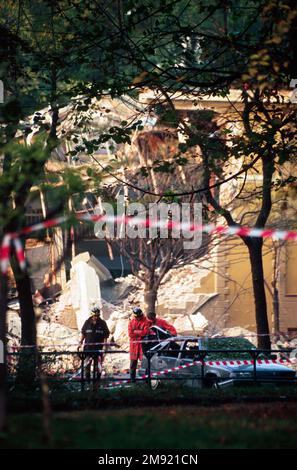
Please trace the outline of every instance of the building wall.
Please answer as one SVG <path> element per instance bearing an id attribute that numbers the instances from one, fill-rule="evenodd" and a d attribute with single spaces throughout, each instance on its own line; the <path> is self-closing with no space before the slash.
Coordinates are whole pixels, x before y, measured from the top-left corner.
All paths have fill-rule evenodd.
<path id="1" fill-rule="evenodd" d="M 280 278 L 280 290 L 281 296 L 280 300 L 281 304 L 280 327 L 281 331 L 291 331 L 292 333 L 297 332 L 297 255 L 297 242 L 287 242 L 282 251 L 281 260 L 282 268 Z"/>
<path id="2" fill-rule="evenodd" d="M 203 281 L 201 287 L 197 288 L 196 293 L 218 293 L 217 297 L 211 300 L 202 307 L 201 311 L 209 320 L 214 330 L 218 330 L 223 327 L 232 327 L 239 326 L 256 332 L 255 312 L 250 263 L 247 250 L 241 240 L 225 239 L 217 248 L 215 260 L 216 267 L 215 272 L 211 272 Z M 287 333 L 297 331 L 297 243 L 288 242 L 281 248 L 279 264 L 279 280 L 278 284 L 280 307 L 280 331 Z M 272 290 L 271 283 L 273 279 L 273 270 L 274 252 L 267 242 L 263 248 L 264 273 L 266 282 L 266 295 L 270 330 L 273 331 L 274 320 L 273 315 Z"/>

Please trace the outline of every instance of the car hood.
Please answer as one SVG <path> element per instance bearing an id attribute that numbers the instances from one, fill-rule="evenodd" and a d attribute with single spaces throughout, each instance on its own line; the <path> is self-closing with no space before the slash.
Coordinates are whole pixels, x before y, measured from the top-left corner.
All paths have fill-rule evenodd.
<path id="1" fill-rule="evenodd" d="M 291 370 L 293 370 L 292 369 L 286 366 L 279 364 L 274 364 L 276 363 L 271 364 L 263 363 L 257 363 L 256 366 L 257 371 L 266 372 L 287 372 Z M 241 365 L 232 365 L 216 366 L 219 368 L 223 367 L 222 368 L 231 372 L 252 372 L 254 368 L 253 364 L 243 364 Z"/>

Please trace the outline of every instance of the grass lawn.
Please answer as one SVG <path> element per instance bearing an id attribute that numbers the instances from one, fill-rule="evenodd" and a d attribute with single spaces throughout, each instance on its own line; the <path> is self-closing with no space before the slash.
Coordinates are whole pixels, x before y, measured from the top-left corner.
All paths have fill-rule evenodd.
<path id="1" fill-rule="evenodd" d="M 102 449 L 123 448 L 154 449 L 158 448 L 171 449 L 236 448 L 297 448 L 297 402 L 274 402 L 272 403 L 230 403 L 213 406 L 187 405 L 123 408 L 82 411 L 56 412 L 52 419 L 52 439 L 49 445 L 44 444 L 42 436 L 42 422 L 40 413 L 29 413 L 10 414 L 8 433 L 0 435 L 0 448 L 89 448 Z"/>

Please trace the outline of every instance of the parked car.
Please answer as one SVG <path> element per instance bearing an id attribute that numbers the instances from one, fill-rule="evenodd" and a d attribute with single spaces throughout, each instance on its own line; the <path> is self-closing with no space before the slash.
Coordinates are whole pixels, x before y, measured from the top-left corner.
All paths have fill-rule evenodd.
<path id="1" fill-rule="evenodd" d="M 205 359 L 205 364 L 202 378 L 202 364 L 197 364 L 193 366 L 177 370 L 163 376 L 170 379 L 177 378 L 188 385 L 196 387 L 220 387 L 237 383 L 252 383 L 254 380 L 254 367 L 252 363 L 248 364 L 243 363 L 231 365 L 225 361 L 240 360 L 250 360 L 253 358 L 249 352 L 231 350 L 255 350 L 255 346 L 251 342 L 244 338 L 202 338 L 190 336 L 179 336 L 174 338 L 168 338 L 153 346 L 147 350 L 142 360 L 140 373 L 143 374 L 147 372 L 148 368 L 148 355 L 151 355 L 151 373 L 188 364 L 200 358 L 203 351 L 207 350 L 218 350 L 227 349 L 231 352 L 214 351 L 206 354 Z M 296 378 L 296 374 L 294 370 L 281 364 L 271 363 L 256 363 L 256 379 L 258 383 L 265 382 L 275 383 L 278 382 L 292 383 Z M 152 388 L 156 388 L 162 381 L 154 377 L 152 381 Z M 207 364 L 208 361 L 224 361 L 226 364 Z M 262 359 L 268 359 L 262 354 L 257 358 Z"/>

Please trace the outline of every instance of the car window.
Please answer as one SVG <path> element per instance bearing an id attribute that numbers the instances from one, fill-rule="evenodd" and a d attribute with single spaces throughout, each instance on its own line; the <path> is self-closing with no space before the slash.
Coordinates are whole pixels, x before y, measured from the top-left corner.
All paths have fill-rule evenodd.
<path id="1" fill-rule="evenodd" d="M 181 356 L 182 359 L 193 359 L 197 357 L 198 357 L 198 349 L 199 349 L 197 341 L 186 341 L 182 349 Z"/>
<path id="2" fill-rule="evenodd" d="M 181 345 L 175 342 L 171 341 L 170 341 L 159 354 L 166 357 L 170 357 L 177 358 L 179 354 L 181 346 Z"/>

